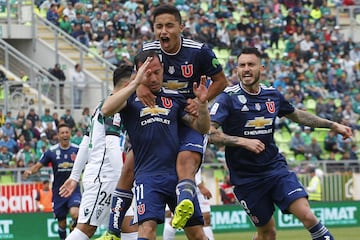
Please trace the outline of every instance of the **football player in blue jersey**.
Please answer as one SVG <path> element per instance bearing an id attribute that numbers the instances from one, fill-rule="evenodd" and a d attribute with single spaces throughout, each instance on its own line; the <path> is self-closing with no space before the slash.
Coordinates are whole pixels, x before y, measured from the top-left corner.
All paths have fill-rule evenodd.
<path id="1" fill-rule="evenodd" d="M 79 147 L 77 145 L 70 143 L 71 131 L 70 127 L 66 124 L 60 124 L 58 127 L 58 135 L 59 143 L 51 147 L 42 155 L 37 163 L 24 172 L 23 176 L 25 179 L 29 176 L 39 171 L 44 166 L 48 166 L 51 162 L 54 176 L 54 180 L 52 188 L 53 196 L 52 203 L 53 201 L 53 210 L 55 218 L 58 220 L 58 231 L 60 239 L 66 239 L 66 217 L 69 212 L 72 219 L 71 228 L 75 227 L 78 216 L 79 207 L 81 199 L 81 195 L 79 185 L 76 189 L 69 197 L 64 198 L 59 195 L 59 190 L 62 185 L 67 179 L 70 176 Z"/>
<path id="2" fill-rule="evenodd" d="M 196 116 L 198 112 L 198 101 L 193 92 L 193 82 L 199 83 L 200 77 L 204 75 L 211 78 L 211 84 L 208 89 L 207 99 L 211 100 L 221 92 L 227 85 L 227 81 L 221 65 L 213 51 L 205 44 L 181 37 L 181 35 L 184 27 L 179 10 L 175 7 L 170 5 L 160 5 L 153 11 L 154 29 L 154 33 L 157 40 L 143 45 L 143 50 L 153 50 L 157 52 L 164 67 L 164 76 L 163 83 L 165 88 L 177 90 L 187 98 L 187 104 L 186 111 Z M 172 224 L 174 228 L 183 228 L 194 211 L 193 200 L 196 193 L 195 175 L 201 165 L 203 153 L 206 146 L 204 135 L 198 133 L 184 124 L 180 123 L 179 129 L 181 145 L 177 160 L 177 171 L 179 182 L 177 187 L 178 199 L 178 207 L 173 219 Z M 121 223 L 126 211 L 131 205 L 132 194 L 131 190 L 133 179 L 132 168 L 134 155 L 131 150 L 127 155 L 118 184 L 113 197 L 113 204 L 117 203 L 121 204 L 120 212 L 112 212 L 110 218 L 108 229 L 109 233 L 119 235 Z M 138 98 L 146 105 L 153 108 L 155 104 L 155 97 L 148 87 L 142 84 L 137 89 Z"/>
<path id="3" fill-rule="evenodd" d="M 296 216 L 310 233 L 313 240 L 335 239 L 325 226 L 321 224 L 311 210 L 307 198 L 308 196 L 304 188 L 299 182 L 294 172 L 289 171 L 285 158 L 280 153 L 274 141 L 275 118 L 284 116 L 297 123 L 315 128 L 329 128 L 340 134 L 345 138 L 352 137 L 351 129 L 347 126 L 318 117 L 305 111 L 294 108 L 284 97 L 281 93 L 271 87 L 265 87 L 259 83 L 260 75 L 264 69 L 261 64 L 260 53 L 256 48 L 245 48 L 239 56 L 237 71 L 240 80 L 239 84 L 227 88 L 216 99 L 210 110 L 211 122 L 210 141 L 219 144 L 224 144 L 226 148 L 225 153 L 226 161 L 230 174 L 231 183 L 235 186 L 234 191 L 238 200 L 256 227 L 257 231 L 254 240 L 276 240 L 275 222 L 273 216 L 275 203 L 283 213 L 290 213 Z M 222 132 L 217 129 L 222 126 Z"/>
<path id="4" fill-rule="evenodd" d="M 197 117 L 185 112 L 186 102 L 185 97 L 176 91 L 167 89 L 162 87 L 163 79 L 163 66 L 156 52 L 152 51 L 142 51 L 135 58 L 135 66 L 139 69 L 134 80 L 129 85 L 113 95 L 108 97 L 102 108 L 103 115 L 111 115 L 119 111 L 132 145 L 134 156 L 134 167 L 135 191 L 139 229 L 138 240 L 156 239 L 156 225 L 164 222 L 166 203 L 173 212 L 177 204 L 176 187 L 178 180 L 176 169 L 176 160 L 180 145 L 179 130 L 179 121 L 183 122 L 203 134 L 208 132 L 210 125 L 210 120 L 207 105 L 207 89 L 205 85 L 206 77 L 202 78 L 200 84 L 194 83 L 193 90 L 199 101 Z M 187 222 L 184 230 L 189 239 L 207 239 L 202 228 L 203 220 L 197 197 L 195 195 L 193 214 Z M 135 92 L 140 83 L 146 85 L 153 93 L 156 98 L 154 108 L 147 106 L 140 101 Z"/>

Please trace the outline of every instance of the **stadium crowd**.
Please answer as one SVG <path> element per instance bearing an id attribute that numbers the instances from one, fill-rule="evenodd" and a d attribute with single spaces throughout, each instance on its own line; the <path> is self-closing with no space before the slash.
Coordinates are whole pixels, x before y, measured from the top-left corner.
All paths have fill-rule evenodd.
<path id="1" fill-rule="evenodd" d="M 263 55 L 263 64 L 266 70 L 261 76 L 262 83 L 277 88 L 291 102 L 298 108 L 312 111 L 321 117 L 351 126 L 354 132 L 354 139 L 345 141 L 330 131 L 322 143 L 317 142 L 315 129 L 305 129 L 279 118 L 276 124 L 277 128 L 290 133 L 292 152 L 309 160 L 321 160 L 325 151 L 327 159 L 334 159 L 341 154 L 339 159 L 358 159 L 360 100 L 360 43 L 356 43 L 349 37 L 344 36 L 334 14 L 334 6 L 329 7 L 327 0 L 302 1 L 298 0 L 250 1 L 236 1 L 222 0 L 218 1 L 182 0 L 170 0 L 165 2 L 174 4 L 183 14 L 184 24 L 183 35 L 187 37 L 207 44 L 223 56 L 219 56 L 230 84 L 237 82 L 236 67 L 236 57 L 243 47 L 253 46 L 258 48 Z M 48 20 L 115 65 L 124 64 L 132 64 L 135 55 L 141 47 L 142 43 L 153 39 L 152 28 L 152 12 L 155 6 L 165 1 L 139 1 L 134 0 L 122 1 L 113 0 L 105 1 L 74 0 L 70 1 L 36 0 L 37 10 L 45 12 Z M 69 108 L 62 117 L 46 108 L 44 113 L 37 113 L 31 108 L 27 114 L 21 109 L 15 117 L 10 112 L 4 113 L 0 109 L 0 168 L 28 166 L 36 162 L 44 151 L 50 146 L 57 143 L 56 126 L 62 122 L 69 123 L 73 130 L 72 142 L 79 144 L 90 117 L 89 109 L 85 107 L 81 119 L 74 119 Z M 224 148 L 212 145 L 208 146 L 205 162 L 223 162 Z M 316 104 L 311 110 L 307 103 L 314 99 Z"/>

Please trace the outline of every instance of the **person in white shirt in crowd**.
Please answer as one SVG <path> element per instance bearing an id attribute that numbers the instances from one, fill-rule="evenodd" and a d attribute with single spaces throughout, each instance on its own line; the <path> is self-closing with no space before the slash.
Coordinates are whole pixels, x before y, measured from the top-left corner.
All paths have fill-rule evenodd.
<path id="1" fill-rule="evenodd" d="M 76 109 L 80 109 L 82 100 L 83 92 L 86 86 L 86 80 L 85 75 L 80 64 L 78 62 L 75 66 L 74 70 L 70 72 L 70 80 L 72 85 L 73 91 L 73 100 L 74 108 Z"/>

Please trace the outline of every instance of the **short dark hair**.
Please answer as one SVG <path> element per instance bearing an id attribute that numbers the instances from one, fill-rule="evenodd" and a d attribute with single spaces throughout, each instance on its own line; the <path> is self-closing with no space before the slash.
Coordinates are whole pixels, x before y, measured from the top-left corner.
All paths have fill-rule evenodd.
<path id="1" fill-rule="evenodd" d="M 253 47 L 248 47 L 250 48 L 246 48 L 242 49 L 242 50 L 238 57 L 242 55 L 243 54 L 254 54 L 259 58 L 261 58 L 261 54 L 257 48 Z"/>
<path id="2" fill-rule="evenodd" d="M 122 79 L 127 78 L 129 79 L 130 78 L 132 73 L 133 67 L 127 64 L 121 64 L 119 67 L 114 70 L 113 75 L 113 86 L 115 87 Z"/>
<path id="3" fill-rule="evenodd" d="M 182 20 L 181 15 L 178 9 L 174 6 L 165 4 L 166 5 L 160 5 L 154 9 L 153 13 L 154 21 L 157 16 L 163 14 L 169 14 L 174 16 L 177 21 L 181 24 L 182 24 Z"/>
<path id="4" fill-rule="evenodd" d="M 160 60 L 159 56 L 155 51 L 151 50 L 145 50 L 147 51 L 142 51 L 137 54 L 134 58 L 135 69 L 138 69 L 139 65 L 145 62 L 148 57 L 154 57 L 159 59 Z"/>
<path id="5" fill-rule="evenodd" d="M 58 129 L 63 128 L 61 127 L 66 127 L 70 129 L 71 129 L 70 125 L 65 123 L 61 123 L 60 125 L 59 123 Z"/>

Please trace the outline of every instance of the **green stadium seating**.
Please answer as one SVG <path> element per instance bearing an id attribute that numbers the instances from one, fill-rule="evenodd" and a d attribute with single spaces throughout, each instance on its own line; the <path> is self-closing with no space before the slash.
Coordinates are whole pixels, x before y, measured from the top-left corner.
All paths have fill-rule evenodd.
<path id="1" fill-rule="evenodd" d="M 316 108 L 316 100 L 315 100 L 311 98 L 306 98 L 304 101 L 304 106 L 306 107 L 307 111 L 314 113 Z"/>

